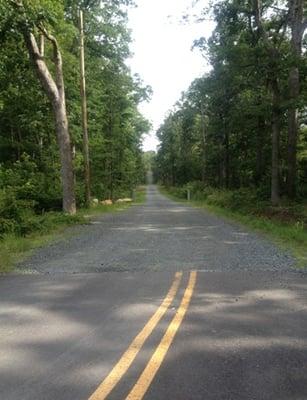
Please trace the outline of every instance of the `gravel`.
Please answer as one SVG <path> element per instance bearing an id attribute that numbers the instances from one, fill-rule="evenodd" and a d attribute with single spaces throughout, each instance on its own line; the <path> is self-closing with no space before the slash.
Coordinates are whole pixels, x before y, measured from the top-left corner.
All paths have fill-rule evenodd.
<path id="1" fill-rule="evenodd" d="M 231 223 L 199 209 L 177 203 L 160 194 L 155 186 L 148 186 L 147 202 L 143 205 L 133 206 L 124 212 L 98 217 L 88 225 L 77 226 L 69 230 L 69 238 L 41 249 L 19 267 L 20 271 L 36 273 L 79 273 L 117 271 L 179 270 L 192 269 L 215 271 L 226 271 L 237 270 L 256 271 L 260 270 L 279 271 L 293 270 L 295 266 L 295 261 L 290 254 L 281 250 L 267 239 L 260 236 L 235 223 Z"/>

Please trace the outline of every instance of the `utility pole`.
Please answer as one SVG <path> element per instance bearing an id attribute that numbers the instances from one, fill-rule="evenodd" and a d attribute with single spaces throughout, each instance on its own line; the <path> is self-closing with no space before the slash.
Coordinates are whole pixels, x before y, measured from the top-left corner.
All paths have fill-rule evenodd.
<path id="1" fill-rule="evenodd" d="M 84 47 L 84 31 L 83 12 L 80 8 L 79 13 L 79 19 L 80 41 L 80 84 L 81 98 L 82 118 L 83 140 L 84 171 L 85 189 L 85 194 L 86 206 L 89 207 L 91 199 L 90 182 L 90 170 L 89 155 L 88 132 L 87 109 L 86 93 L 85 74 Z"/>

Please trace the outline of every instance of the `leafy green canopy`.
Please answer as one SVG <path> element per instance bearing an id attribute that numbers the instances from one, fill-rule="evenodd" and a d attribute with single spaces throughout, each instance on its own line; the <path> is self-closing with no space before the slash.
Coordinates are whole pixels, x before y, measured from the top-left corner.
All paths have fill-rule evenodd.
<path id="1" fill-rule="evenodd" d="M 132 76 L 125 62 L 130 53 L 129 47 L 130 37 L 127 25 L 127 7 L 133 4 L 128 0 L 119 1 L 29 0 L 23 0 L 23 11 L 18 7 L 19 1 L 0 0 L 0 165 L 1 171 L 0 188 L 1 196 L 29 202 L 27 207 L 37 212 L 50 209 L 58 209 L 61 203 L 60 174 L 60 166 L 54 126 L 49 102 L 42 91 L 29 59 L 22 35 L 22 24 L 31 24 L 38 40 L 39 35 L 38 26 L 43 25 L 57 38 L 62 53 L 69 123 L 73 141 L 78 200 L 81 205 L 84 197 L 80 91 L 78 11 L 81 6 L 84 10 L 85 28 L 85 53 L 90 145 L 90 155 L 93 196 L 101 198 L 118 197 L 129 194 L 133 187 L 144 178 L 141 144 L 143 135 L 147 133 L 150 127 L 148 121 L 138 112 L 138 104 L 150 97 L 151 89 L 144 85 L 138 76 Z M 54 68 L 51 62 L 52 48 L 46 40 L 45 47 L 45 58 L 52 73 Z"/>
<path id="2" fill-rule="evenodd" d="M 306 35 L 303 44 L 303 54 L 301 60 L 294 60 L 290 45 L 288 2 L 263 1 L 261 9 L 264 27 L 268 36 L 267 42 L 263 39 L 257 26 L 254 7 L 255 2 L 240 0 L 223 1 L 214 1 L 209 12 L 209 17 L 215 19 L 216 27 L 209 39 L 202 38 L 195 41 L 194 46 L 200 48 L 212 67 L 209 73 L 194 81 L 158 130 L 160 146 L 157 158 L 156 176 L 164 183 L 170 185 L 181 185 L 194 180 L 201 181 L 203 185 L 228 188 L 255 187 L 261 197 L 268 198 L 270 194 L 272 163 L 272 128 L 274 107 L 271 89 L 273 79 L 279 84 L 280 98 L 277 111 L 280 130 L 279 151 L 279 171 L 281 186 L 281 194 L 285 193 L 285 184 L 287 173 L 288 139 L 288 110 L 290 102 L 288 77 L 290 69 L 295 61 L 298 66 L 301 79 L 301 88 L 299 97 L 295 101 L 299 115 L 297 182 L 298 195 L 302 197 L 307 196 L 307 173 L 306 154 L 307 142 L 306 119 L 306 98 L 307 94 L 306 79 L 307 66 Z M 199 19 L 208 18 L 208 10 L 204 10 Z M 274 57 L 270 57 L 270 48 L 274 49 Z M 306 17 L 307 11 L 305 5 L 304 10 Z"/>

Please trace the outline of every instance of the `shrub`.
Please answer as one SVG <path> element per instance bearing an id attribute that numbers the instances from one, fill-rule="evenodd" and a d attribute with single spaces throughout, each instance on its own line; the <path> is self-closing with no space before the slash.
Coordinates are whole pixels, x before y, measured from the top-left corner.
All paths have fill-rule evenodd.
<path id="1" fill-rule="evenodd" d="M 263 193 L 257 193 L 259 191 L 248 188 L 243 188 L 235 190 L 218 189 L 205 185 L 202 181 L 188 182 L 186 185 L 180 188 L 171 188 L 170 192 L 180 198 L 186 198 L 187 189 L 191 191 L 191 196 L 192 200 L 201 201 L 206 201 L 208 204 L 230 209 L 234 211 L 238 209 L 250 212 L 256 212 L 262 209 L 267 204 L 263 199 Z"/>
<path id="2" fill-rule="evenodd" d="M 8 219 L 0 217 L 0 238 L 2 238 L 5 234 L 10 233 L 14 233 L 15 228 L 15 224 L 13 220 Z"/>
<path id="3" fill-rule="evenodd" d="M 9 167 L 0 166 L 0 189 L 7 191 L 13 192 L 16 200 L 34 201 L 34 211 L 38 213 L 49 210 L 61 210 L 62 204 L 61 186 L 58 174 L 55 170 L 51 170 L 46 173 L 39 171 L 37 165 L 32 161 L 28 155 L 23 155 L 20 161 L 16 162 Z"/>
<path id="4" fill-rule="evenodd" d="M 1 236 L 8 233 L 13 233 L 19 235 L 24 235 L 28 233 L 34 229 L 35 222 L 34 221 L 34 210 L 35 202 L 33 201 L 20 200 L 16 198 L 16 194 L 14 190 L 10 189 L 5 190 L 0 190 L 0 232 Z"/>

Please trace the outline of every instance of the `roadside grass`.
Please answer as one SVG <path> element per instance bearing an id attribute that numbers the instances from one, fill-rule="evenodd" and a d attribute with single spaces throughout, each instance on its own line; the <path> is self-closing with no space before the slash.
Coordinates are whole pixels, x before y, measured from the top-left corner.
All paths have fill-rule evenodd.
<path id="1" fill-rule="evenodd" d="M 307 228 L 305 222 L 307 215 L 307 204 L 297 205 L 295 208 L 300 210 L 295 216 L 284 218 L 285 210 L 288 210 L 287 206 L 279 207 L 274 214 L 271 207 L 264 208 L 261 213 L 258 208 L 251 205 L 251 209 L 247 210 L 246 208 L 234 210 L 210 203 L 206 200 L 187 200 L 183 198 L 175 192 L 164 187 L 160 187 L 160 191 L 171 199 L 185 203 L 195 207 L 202 208 L 215 215 L 220 216 L 230 221 L 236 221 L 243 225 L 248 227 L 257 232 L 265 235 L 283 249 L 288 251 L 293 255 L 297 262 L 297 267 L 303 269 L 307 269 Z M 218 190 L 214 195 L 218 197 Z"/>
<path id="2" fill-rule="evenodd" d="M 14 265 L 29 256 L 33 250 L 49 243 L 55 240 L 63 238 L 65 228 L 78 224 L 83 224 L 87 222 L 81 213 L 74 216 L 69 216 L 59 212 L 49 212 L 41 216 L 31 217 L 39 227 L 35 231 L 23 236 L 17 235 L 13 233 L 10 233 L 3 235 L 0 241 L 0 273 L 12 272 L 14 269 Z"/>
<path id="3" fill-rule="evenodd" d="M 36 228 L 37 227 L 35 231 L 24 236 L 19 236 L 15 234 L 6 234 L 1 237 L 0 242 L 0 273 L 8 273 L 14 271 L 14 267 L 17 263 L 21 262 L 31 255 L 34 250 L 48 244 L 66 239 L 69 235 L 67 228 L 71 226 L 78 225 L 87 224 L 91 218 L 108 213 L 113 213 L 122 211 L 134 204 L 140 204 L 144 202 L 146 198 L 146 191 L 145 187 L 139 187 L 135 192 L 135 200 L 131 203 L 121 203 L 110 205 L 104 205 L 100 204 L 89 209 L 82 209 L 78 210 L 77 214 L 73 216 L 66 215 L 60 212 L 48 212 L 43 215 L 34 216 Z"/>

